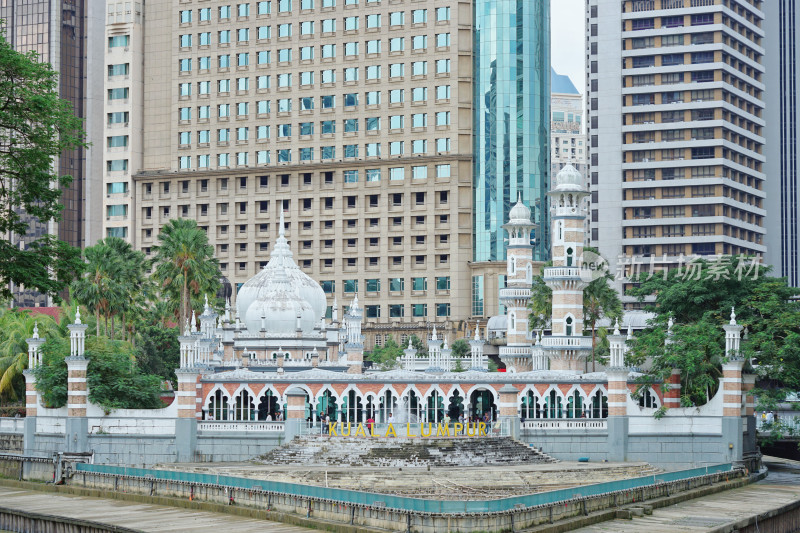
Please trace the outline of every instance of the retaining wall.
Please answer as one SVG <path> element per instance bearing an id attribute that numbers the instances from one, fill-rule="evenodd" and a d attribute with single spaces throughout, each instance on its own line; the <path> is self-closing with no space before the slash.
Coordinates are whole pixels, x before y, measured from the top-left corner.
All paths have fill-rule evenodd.
<path id="1" fill-rule="evenodd" d="M 98 490 L 106 493 L 121 492 L 166 498 L 175 498 L 182 501 L 205 502 L 249 508 L 276 513 L 286 513 L 345 524 L 396 531 L 408 531 L 422 533 L 436 533 L 442 531 L 506 531 L 532 527 L 632 503 L 639 503 L 730 480 L 744 481 L 745 471 L 735 470 L 583 497 L 579 497 L 531 507 L 520 506 L 504 512 L 466 513 L 448 513 L 424 512 L 389 509 L 377 502 L 370 505 L 351 504 L 315 497 L 291 495 L 262 490 L 255 478 L 251 489 L 234 488 L 209 484 L 200 484 L 103 473 L 78 471 L 66 482 L 71 486 Z"/>

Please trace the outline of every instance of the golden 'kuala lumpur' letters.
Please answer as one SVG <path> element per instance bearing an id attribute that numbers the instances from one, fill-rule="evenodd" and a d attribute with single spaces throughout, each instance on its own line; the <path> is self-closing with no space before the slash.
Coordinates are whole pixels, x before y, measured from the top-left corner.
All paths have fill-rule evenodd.
<path id="1" fill-rule="evenodd" d="M 474 437 L 487 436 L 487 424 L 483 422 L 474 423 L 454 423 L 452 433 L 448 424 L 419 423 L 420 435 L 412 433 L 416 430 L 416 424 L 406 424 L 406 432 L 405 437 L 421 437 L 425 438 L 438 437 Z M 383 434 L 376 433 L 376 424 L 369 424 L 359 423 L 355 426 L 349 422 L 334 422 L 328 424 L 328 435 L 333 437 L 344 436 L 384 438 L 391 437 L 398 437 L 394 424 L 390 423 Z"/>

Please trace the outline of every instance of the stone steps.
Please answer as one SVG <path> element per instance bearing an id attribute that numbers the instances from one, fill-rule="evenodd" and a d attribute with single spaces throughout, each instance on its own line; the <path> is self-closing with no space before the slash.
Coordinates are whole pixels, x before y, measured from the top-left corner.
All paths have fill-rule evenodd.
<path id="1" fill-rule="evenodd" d="M 502 465 L 557 462 L 553 458 L 536 449 L 509 438 L 495 437 L 480 439 L 383 439 L 367 440 L 360 438 L 317 436 L 304 436 L 296 439 L 260 457 L 259 461 L 276 465 L 314 465 L 335 467 L 358 466 L 397 467 L 444 467 Z"/>

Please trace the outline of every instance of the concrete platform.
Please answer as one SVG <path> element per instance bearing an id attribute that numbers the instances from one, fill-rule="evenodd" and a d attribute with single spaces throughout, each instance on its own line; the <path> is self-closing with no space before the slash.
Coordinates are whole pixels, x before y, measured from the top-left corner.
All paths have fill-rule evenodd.
<path id="1" fill-rule="evenodd" d="M 581 533 L 672 533 L 676 532 L 701 533 L 720 530 L 741 520 L 777 509 L 800 500 L 800 463 L 781 460 L 771 460 L 765 457 L 765 463 L 770 470 L 770 474 L 766 479 L 748 486 L 685 502 L 666 508 L 652 510 L 654 514 L 634 518 L 630 520 L 618 519 L 574 530 Z"/>
<path id="2" fill-rule="evenodd" d="M 625 463 L 593 463 L 562 462 L 509 465 L 505 466 L 435 467 L 428 468 L 330 467 L 256 464 L 252 463 L 206 463 L 157 465 L 152 468 L 232 476 L 392 494 L 424 498 L 451 499 L 492 499 L 560 489 L 575 486 L 637 477 L 662 472 L 645 462 Z"/>
<path id="3" fill-rule="evenodd" d="M 268 521 L 251 519 L 219 513 L 128 502 L 116 500 L 48 493 L 0 486 L 0 506 L 7 508 L 56 516 L 90 520 L 106 524 L 125 527 L 147 532 L 173 532 L 226 531 L 241 533 L 269 532 L 274 533 L 303 533 L 311 530 L 305 528 Z"/>

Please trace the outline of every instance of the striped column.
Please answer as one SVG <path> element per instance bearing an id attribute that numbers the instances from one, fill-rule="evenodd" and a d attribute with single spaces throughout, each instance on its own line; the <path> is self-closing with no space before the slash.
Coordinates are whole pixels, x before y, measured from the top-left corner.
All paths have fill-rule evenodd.
<path id="1" fill-rule="evenodd" d="M 519 405 L 518 396 L 518 390 L 510 384 L 505 384 L 499 391 L 499 409 L 498 413 L 500 417 L 517 417 Z"/>
<path id="2" fill-rule="evenodd" d="M 197 400 L 198 394 L 197 389 L 200 373 L 194 369 L 178 369 L 176 372 L 178 383 L 178 389 L 176 393 L 178 416 L 180 418 L 197 418 Z"/>
<path id="3" fill-rule="evenodd" d="M 67 364 L 68 374 L 68 391 L 67 404 L 69 417 L 85 417 L 86 413 L 88 398 L 87 371 L 89 360 L 84 358 L 81 354 L 81 356 L 72 356 L 65 358 Z"/>
<path id="4" fill-rule="evenodd" d="M 681 389 L 681 374 L 679 369 L 673 369 L 670 376 L 667 379 L 667 389 L 664 400 L 664 405 L 668 408 L 676 408 L 680 407 Z"/>
<path id="5" fill-rule="evenodd" d="M 301 420 L 305 419 L 305 407 L 306 393 L 303 391 L 291 391 L 286 393 L 287 403 L 287 419 L 296 420 Z"/>
<path id="6" fill-rule="evenodd" d="M 26 384 L 26 417 L 33 417 L 37 416 L 37 412 L 38 400 L 36 388 L 36 379 L 32 369 L 27 369 L 23 371 Z"/>
<path id="7" fill-rule="evenodd" d="M 744 374 L 742 377 L 742 386 L 745 397 L 744 400 L 744 409 L 743 414 L 746 416 L 753 416 L 755 411 L 754 410 L 755 405 L 752 391 L 755 387 L 756 375 L 752 374 Z"/>
<path id="8" fill-rule="evenodd" d="M 744 360 L 732 360 L 722 365 L 723 373 L 723 378 L 720 380 L 723 388 L 723 417 L 740 417 L 742 412 L 742 392 L 743 388 L 742 381 L 742 369 L 744 364 Z"/>
<path id="9" fill-rule="evenodd" d="M 623 368 L 612 367 L 607 370 L 608 412 L 609 417 L 619 417 L 627 415 L 627 400 L 628 390 L 627 386 L 628 370 Z"/>

